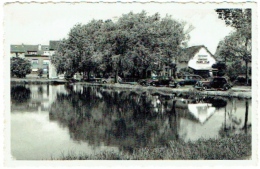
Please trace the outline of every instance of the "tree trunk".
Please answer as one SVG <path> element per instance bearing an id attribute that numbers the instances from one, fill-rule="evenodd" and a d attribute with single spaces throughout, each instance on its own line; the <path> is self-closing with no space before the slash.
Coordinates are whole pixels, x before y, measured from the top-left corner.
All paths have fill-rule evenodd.
<path id="1" fill-rule="evenodd" d="M 89 82 L 90 78 L 90 71 L 88 71 L 87 74 L 88 78 L 87 78 Z"/>
<path id="2" fill-rule="evenodd" d="M 142 76 L 145 80 L 147 77 L 147 71 L 148 67 L 146 68 L 144 68 L 142 74 Z"/>
<path id="3" fill-rule="evenodd" d="M 249 59 L 247 55 L 245 59 L 246 69 L 246 85 L 248 85 L 248 65 Z M 246 38 L 245 47 L 246 45 L 246 49 L 247 51 L 248 39 L 248 38 Z"/>
<path id="4" fill-rule="evenodd" d="M 249 105 L 248 100 L 246 100 L 246 105 L 245 118 L 243 130 L 244 128 L 245 132 L 247 132 L 247 128 L 248 116 L 248 106 L 249 108 L 248 103 Z"/>
<path id="5" fill-rule="evenodd" d="M 175 80 L 176 78 L 176 68 L 175 68 L 173 69 L 172 70 L 172 75 L 174 78 Z"/>
<path id="6" fill-rule="evenodd" d="M 246 85 L 248 85 L 248 79 L 249 81 L 248 76 L 248 62 L 247 59 L 245 63 L 246 65 Z"/>
<path id="7" fill-rule="evenodd" d="M 180 139 L 179 138 L 178 129 L 178 122 L 179 118 L 178 120 L 178 115 L 175 108 L 176 108 L 176 100 L 174 100 L 173 103 L 172 108 L 169 115 L 169 119 L 170 129 L 172 129 L 176 140 Z M 173 117 L 174 119 L 174 120 L 172 119 Z"/>
<path id="8" fill-rule="evenodd" d="M 118 67 L 115 72 L 115 83 L 118 83 Z"/>

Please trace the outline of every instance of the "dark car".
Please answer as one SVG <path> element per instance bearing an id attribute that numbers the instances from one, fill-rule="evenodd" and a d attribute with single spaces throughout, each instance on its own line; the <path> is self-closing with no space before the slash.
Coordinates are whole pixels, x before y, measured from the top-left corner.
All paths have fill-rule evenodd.
<path id="1" fill-rule="evenodd" d="M 115 77 L 114 76 L 110 76 L 106 78 L 102 78 L 102 83 L 115 83 Z M 122 78 L 118 76 L 118 82 L 121 83 L 122 82 Z"/>
<path id="2" fill-rule="evenodd" d="M 159 78 L 158 80 L 153 82 L 152 85 L 155 86 L 160 87 L 158 86 L 163 86 L 177 88 L 185 85 L 181 83 L 174 79 L 170 78 Z"/>
<path id="3" fill-rule="evenodd" d="M 181 75 L 183 76 L 179 76 L 179 79 L 178 77 L 177 82 L 181 85 L 194 85 L 199 81 L 203 80 L 203 78 L 201 76 L 197 75 Z"/>
<path id="4" fill-rule="evenodd" d="M 172 81 L 172 79 L 168 77 L 164 76 L 160 76 L 156 78 L 158 79 L 152 82 L 151 83 L 152 86 L 158 86 L 156 87 L 163 86 L 167 86 L 168 87 Z"/>
<path id="5" fill-rule="evenodd" d="M 183 86 L 185 85 L 181 83 L 173 79 L 173 80 L 170 81 L 169 87 L 178 88 L 182 86 Z"/>
<path id="6" fill-rule="evenodd" d="M 139 85 L 140 84 L 144 86 L 154 86 L 158 87 L 162 86 L 171 87 L 177 87 L 181 86 L 178 82 L 170 77 L 164 76 L 156 76 L 158 77 L 153 77 L 149 79 L 143 79 L 139 81 Z"/>
<path id="7" fill-rule="evenodd" d="M 251 80 L 252 82 L 251 77 L 248 77 L 248 84 L 247 83 L 246 77 L 242 75 L 241 77 L 241 75 L 237 77 L 234 82 L 234 85 L 249 85 L 251 86 Z"/>
<path id="8" fill-rule="evenodd" d="M 232 85 L 227 77 L 212 77 L 214 78 L 210 78 L 206 81 L 199 81 L 193 86 L 197 89 L 201 90 L 212 89 L 212 88 L 215 89 L 227 90 L 231 88 L 232 86 Z"/>
<path id="9" fill-rule="evenodd" d="M 142 79 L 138 81 L 139 84 L 143 86 L 149 86 L 154 85 L 154 82 L 158 81 L 158 78 L 156 77 L 152 77 L 147 79 Z"/>

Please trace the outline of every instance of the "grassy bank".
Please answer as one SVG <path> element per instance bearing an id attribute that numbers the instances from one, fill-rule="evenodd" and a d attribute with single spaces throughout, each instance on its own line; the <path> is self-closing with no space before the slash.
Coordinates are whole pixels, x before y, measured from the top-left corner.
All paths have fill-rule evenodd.
<path id="1" fill-rule="evenodd" d="M 204 140 L 206 139 L 201 139 L 195 142 L 171 141 L 168 145 L 164 147 L 154 148 L 145 148 L 134 150 L 132 154 L 120 152 L 102 152 L 98 154 L 88 155 L 82 154 L 78 155 L 71 153 L 67 155 L 63 155 L 57 160 L 203 160 L 226 160 L 247 159 L 251 156 L 252 152 L 251 138 L 251 134 L 238 134 L 230 137 L 226 137 L 218 139 L 212 139 Z"/>
<path id="2" fill-rule="evenodd" d="M 204 96 L 220 96 L 225 97 L 242 98 L 252 99 L 252 94 L 250 89 L 244 90 L 240 89 L 240 90 L 235 89 L 231 89 L 228 91 L 219 91 L 215 90 L 209 91 L 199 91 L 195 89 L 191 86 L 186 86 L 178 88 L 162 87 L 158 87 L 148 86 L 146 87 L 138 85 L 134 85 L 116 84 L 97 84 L 80 82 L 79 84 L 85 85 L 88 86 L 101 86 L 107 89 L 111 89 L 128 90 L 139 92 L 147 92 L 153 94 L 159 94 L 164 95 L 175 94 L 175 95 L 180 97 L 185 95 L 189 95 L 199 96 L 197 95 Z"/>
<path id="3" fill-rule="evenodd" d="M 185 86 L 180 88 L 158 87 L 154 87 L 150 86 L 146 87 L 140 85 L 120 84 L 102 84 L 96 83 L 78 82 L 71 83 L 72 84 L 77 84 L 89 86 L 101 86 L 108 89 L 112 89 L 129 90 L 141 92 L 148 92 L 152 94 L 156 93 L 164 95 L 172 94 L 176 94 L 177 96 L 188 95 L 194 95 L 215 96 L 231 97 L 242 98 L 248 98 L 248 99 L 252 98 L 252 96 L 251 89 L 244 89 L 240 87 L 237 87 L 237 89 L 231 89 L 228 91 L 199 91 L 195 89 L 191 86 Z M 66 80 L 52 79 L 24 79 L 12 78 L 11 81 L 12 84 L 49 84 L 53 85 L 64 84 L 70 84 L 70 82 L 64 81 Z"/>

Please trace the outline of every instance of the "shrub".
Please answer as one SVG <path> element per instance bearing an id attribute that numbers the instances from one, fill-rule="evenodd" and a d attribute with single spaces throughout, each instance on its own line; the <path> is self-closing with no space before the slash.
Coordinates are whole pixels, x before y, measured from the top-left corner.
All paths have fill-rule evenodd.
<path id="1" fill-rule="evenodd" d="M 246 67 L 242 65 L 241 61 L 235 61 L 231 63 L 232 64 L 227 65 L 226 73 L 227 77 L 228 75 L 231 81 L 235 80 L 238 76 L 238 75 L 243 74 L 244 74 L 246 70 Z M 249 75 L 251 74 L 251 70 L 249 70 Z"/>
<path id="2" fill-rule="evenodd" d="M 194 72 L 191 68 L 187 67 L 188 68 L 181 68 L 179 71 L 180 74 L 184 74 L 188 73 L 189 74 L 193 74 Z"/>
<path id="3" fill-rule="evenodd" d="M 38 69 L 38 76 L 41 77 L 43 76 L 43 69 L 39 68 L 41 69 Z"/>
<path id="4" fill-rule="evenodd" d="M 11 60 L 11 76 L 13 77 L 15 76 L 19 78 L 23 78 L 27 76 L 26 75 L 31 73 L 31 64 L 29 60 L 23 58 L 17 57 L 12 57 Z"/>

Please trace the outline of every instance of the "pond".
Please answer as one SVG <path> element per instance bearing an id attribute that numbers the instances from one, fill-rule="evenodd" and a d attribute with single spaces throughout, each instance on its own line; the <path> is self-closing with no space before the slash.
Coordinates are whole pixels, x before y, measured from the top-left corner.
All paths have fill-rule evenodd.
<path id="1" fill-rule="evenodd" d="M 251 128 L 251 100 L 232 98 L 196 96 L 179 96 L 173 93 L 167 95 L 157 94 L 142 91 L 111 89 L 104 87 L 81 85 L 11 85 L 11 153 L 14 159 L 21 160 L 46 160 L 54 158 L 58 158 L 69 153 L 82 154 L 91 154 L 103 151 L 124 152 L 133 152 L 136 148 L 149 147 L 158 147 L 166 145 L 170 140 L 189 141 L 194 141 L 201 139 L 217 138 L 227 136 L 231 133 L 242 132 L 248 132 Z"/>

